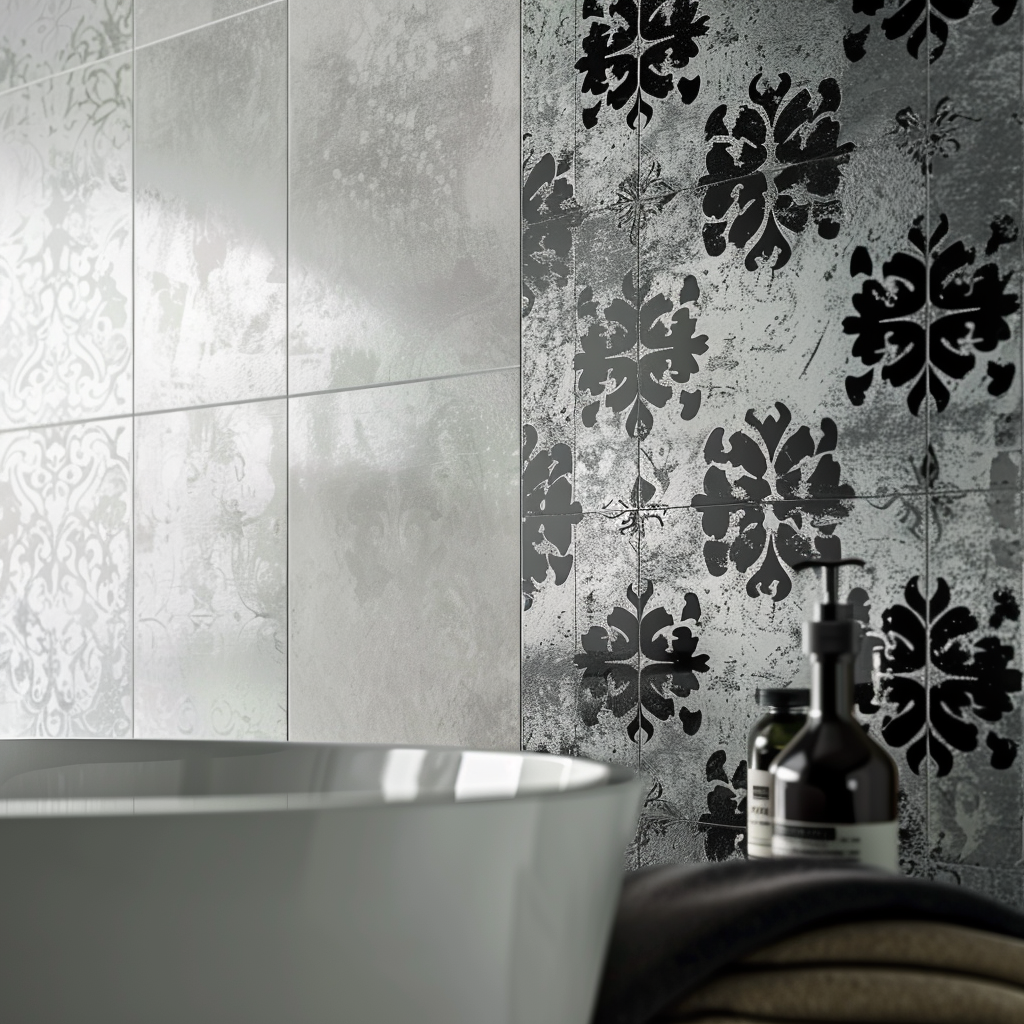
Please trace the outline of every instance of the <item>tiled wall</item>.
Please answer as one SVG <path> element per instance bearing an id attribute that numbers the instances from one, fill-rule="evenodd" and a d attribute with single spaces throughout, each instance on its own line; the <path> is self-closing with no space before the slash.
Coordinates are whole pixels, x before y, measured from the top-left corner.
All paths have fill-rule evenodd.
<path id="1" fill-rule="evenodd" d="M 519 343 L 516 308 L 519 24 L 518 9 L 502 2 L 323 0 L 128 0 L 0 0 L 0 736 L 168 736 L 412 741 L 515 747 L 519 740 L 518 600 L 515 588 Z"/>
<path id="2" fill-rule="evenodd" d="M 858 711 L 900 764 L 903 869 L 962 883 L 1023 904 L 1020 613 L 1022 13 L 1015 0 L 834 0 L 681 0 L 641 5 L 603 0 L 526 0 L 523 9 L 523 65 L 524 745 L 618 760 L 642 772 L 649 790 L 631 864 L 740 856 L 744 840 L 745 746 L 757 687 L 804 679 L 799 628 L 814 599 L 814 581 L 789 569 L 800 558 L 844 555 L 868 560 L 845 584 L 866 630 L 858 675 Z"/>

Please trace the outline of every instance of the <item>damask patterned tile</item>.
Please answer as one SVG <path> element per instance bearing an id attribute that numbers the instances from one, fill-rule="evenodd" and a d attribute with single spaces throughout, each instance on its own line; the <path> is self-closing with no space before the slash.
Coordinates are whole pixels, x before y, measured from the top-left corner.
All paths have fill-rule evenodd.
<path id="1" fill-rule="evenodd" d="M 641 400 L 649 411 L 649 432 L 641 441 L 641 469 L 656 501 L 671 506 L 710 501 L 741 501 L 760 496 L 819 498 L 909 493 L 925 487 L 924 368 L 914 360 L 924 349 L 924 263 L 912 255 L 925 205 L 924 180 L 909 155 L 895 145 L 854 151 L 848 157 L 803 165 L 771 202 L 756 199 L 766 187 L 761 176 L 709 185 L 694 195 L 682 195 L 651 224 L 641 248 L 641 274 L 646 292 L 640 318 Z M 907 339 L 894 339 L 886 326 L 897 293 L 905 309 Z M 739 481 L 741 467 L 753 478 L 747 484 Z M 712 491 L 700 485 L 710 471 Z"/>
<path id="2" fill-rule="evenodd" d="M 1019 865 L 1022 853 L 1021 824 L 1024 813 L 1020 749 L 1022 739 L 1020 621 L 1021 579 L 1021 516 L 1019 492 L 995 491 L 933 498 L 928 588 L 917 601 L 917 618 L 924 620 L 922 600 L 927 598 L 929 694 L 929 731 L 928 748 L 930 845 L 938 860 L 952 864 L 1004 869 Z"/>
<path id="3" fill-rule="evenodd" d="M 136 736 L 286 739 L 286 413 L 284 400 L 138 417 L 136 424 L 135 518 L 135 682 Z"/>
<path id="4" fill-rule="evenodd" d="M 801 558 L 862 556 L 867 564 L 864 570 L 847 570 L 842 586 L 866 629 L 856 673 L 858 703 L 864 719 L 897 759 L 904 782 L 908 852 L 923 830 L 925 806 L 923 783 L 914 778 L 895 743 L 903 734 L 885 725 L 904 694 L 885 688 L 890 664 L 866 630 L 887 631 L 892 608 L 902 600 L 907 580 L 925 575 L 924 511 L 921 499 L 850 499 L 837 505 L 836 521 L 827 533 L 816 532 L 814 505 L 715 506 L 706 510 L 648 508 L 641 544 L 641 594 L 646 597 L 641 624 L 642 770 L 670 816 L 736 827 L 744 824 L 737 809 L 744 793 L 747 731 L 759 715 L 754 693 L 761 687 L 810 684 L 800 633 L 820 590 L 810 573 L 795 573 L 788 564 Z M 881 695 L 873 695 L 873 663 L 879 659 Z M 923 704 L 916 701 L 912 710 L 923 712 Z"/>
<path id="5" fill-rule="evenodd" d="M 132 385 L 131 291 L 132 212 L 131 208 L 132 126 L 132 58 L 116 57 L 0 97 L 0 301 L 0 427 L 26 426 L 131 412 Z"/>
<path id="6" fill-rule="evenodd" d="M 132 47 L 132 0 L 0 0 L 0 91 L 127 51 Z"/>
<path id="7" fill-rule="evenodd" d="M 263 5 L 267 0 L 172 0 L 135 0 L 136 45 L 142 46 L 167 37 L 204 26 L 214 21 L 226 18 Z"/>
<path id="8" fill-rule="evenodd" d="M 137 57 L 136 230 L 136 409 L 149 410 L 278 395 L 285 392 L 286 70 L 286 6 L 279 3 L 140 50 Z"/>
<path id="9" fill-rule="evenodd" d="M 690 821 L 661 816 L 653 804 L 651 812 L 645 812 L 641 817 L 637 840 L 638 866 L 642 868 L 675 863 L 697 864 L 718 862 L 745 857 L 745 829 L 722 826 L 703 821 Z"/>
<path id="10" fill-rule="evenodd" d="M 639 15 L 638 30 L 626 24 L 624 8 L 591 6 L 591 34 L 600 26 L 611 27 L 611 36 L 591 38 L 589 76 L 600 85 L 609 84 L 608 96 L 630 95 L 624 111 L 638 105 L 645 157 L 656 161 L 666 180 L 678 187 L 689 187 L 705 176 L 702 140 L 715 139 L 715 173 L 739 178 L 759 168 L 785 169 L 786 165 L 834 156 L 853 147 L 871 146 L 906 131 L 919 136 L 919 128 L 903 125 L 904 111 L 922 109 L 926 93 L 926 62 L 907 51 L 899 31 L 896 0 L 860 4 L 845 2 L 824 4 L 816 0 L 753 0 L 739 5 L 723 0 L 689 0 L 670 9 L 664 5 L 650 16 Z M 630 63 L 615 60 L 615 55 L 634 45 L 640 49 L 639 77 Z M 748 110 L 738 121 L 735 113 L 743 104 Z"/>
<path id="11" fill-rule="evenodd" d="M 467 377 L 292 399 L 290 411 L 290 738 L 449 744 L 518 749 L 520 741 L 519 674 L 519 602 L 514 585 L 518 556 L 517 496 L 517 371 L 509 370 Z"/>
<path id="12" fill-rule="evenodd" d="M 931 69 L 930 145 L 921 155 L 922 168 L 930 171 L 930 293 L 929 364 L 932 370 L 930 436 L 936 458 L 934 486 L 952 489 L 1018 486 L 1020 465 L 1022 204 L 1021 183 L 1024 176 L 1024 129 L 1021 118 L 1022 13 L 1016 9 L 1008 21 L 997 24 L 1002 9 L 977 3 L 966 18 L 948 23 L 948 40 L 932 40 L 942 50 Z"/>
<path id="13" fill-rule="evenodd" d="M 517 5 L 457 0 L 418 8 L 393 0 L 339 4 L 331 0 L 292 0 L 291 7 L 290 387 L 293 392 L 411 379 L 518 364 L 519 328 L 513 293 L 519 262 L 515 201 L 519 171 L 519 26 Z"/>
<path id="14" fill-rule="evenodd" d="M 127 419 L 0 434 L 0 683 L 0 733 L 5 736 L 82 737 L 125 737 L 132 731 L 131 618 L 131 422 Z"/>
<path id="15" fill-rule="evenodd" d="M 1019 867 L 1009 870 L 1000 870 L 962 865 L 938 865 L 935 876 L 936 880 L 950 884 L 960 885 L 1018 910 L 1024 910 L 1024 876 Z"/>

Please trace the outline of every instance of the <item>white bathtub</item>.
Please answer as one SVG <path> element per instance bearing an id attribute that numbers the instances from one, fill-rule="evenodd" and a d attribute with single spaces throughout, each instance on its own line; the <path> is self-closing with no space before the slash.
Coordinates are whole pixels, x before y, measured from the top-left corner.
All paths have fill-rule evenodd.
<path id="1" fill-rule="evenodd" d="M 310 744 L 0 740 L 0 1014 L 13 1024 L 207 1024 L 584 1024 L 588 1021 L 628 842 L 635 826 L 639 786 L 630 772 L 588 762 L 543 755 Z"/>

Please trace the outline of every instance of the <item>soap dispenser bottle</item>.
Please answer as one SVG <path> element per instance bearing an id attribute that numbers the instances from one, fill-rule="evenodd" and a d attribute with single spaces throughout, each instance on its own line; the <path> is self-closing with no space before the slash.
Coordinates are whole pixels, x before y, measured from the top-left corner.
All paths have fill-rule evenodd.
<path id="1" fill-rule="evenodd" d="M 814 569 L 821 570 L 822 600 L 816 606 L 813 620 L 804 624 L 804 651 L 811 663 L 811 705 L 806 724 L 771 764 L 773 811 L 772 857 L 819 857 L 835 862 L 858 863 L 898 871 L 898 772 L 892 757 L 868 736 L 853 715 L 853 668 L 858 646 L 857 626 L 850 605 L 837 600 L 839 566 L 865 564 L 857 558 L 831 561 L 808 561 L 793 565 L 794 570 Z"/>

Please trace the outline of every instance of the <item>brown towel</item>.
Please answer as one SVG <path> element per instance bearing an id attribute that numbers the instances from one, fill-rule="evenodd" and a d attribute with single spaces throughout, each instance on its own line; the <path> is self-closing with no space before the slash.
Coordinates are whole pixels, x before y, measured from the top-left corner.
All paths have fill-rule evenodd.
<path id="1" fill-rule="evenodd" d="M 745 964 L 759 966 L 775 965 L 854 964 L 882 966 L 899 966 L 955 972 L 1024 987 L 1024 941 L 964 927 L 936 922 L 908 921 L 875 921 L 854 923 L 812 930 L 774 944 L 746 958 Z"/>
<path id="2" fill-rule="evenodd" d="M 679 1002 L 664 1018 L 666 1022 L 684 1022 L 720 1014 L 805 1022 L 843 1022 L 849 1024 L 1020 1024 L 1024 1021 L 1024 989 L 965 975 L 899 968 L 881 968 L 858 965 L 808 968 L 772 968 L 734 972 L 718 977 Z"/>

